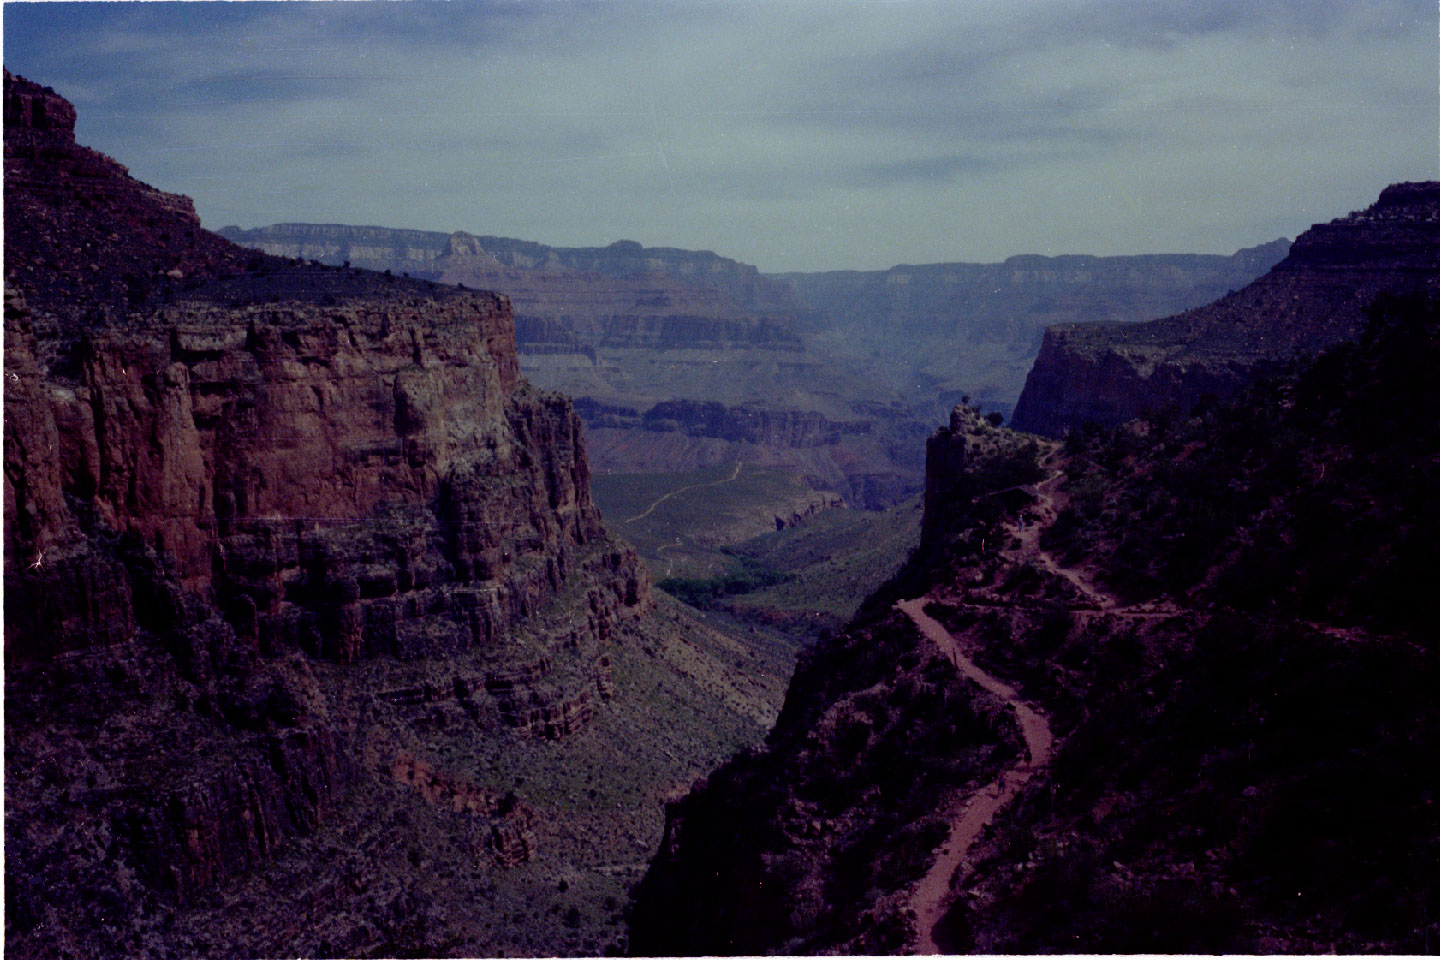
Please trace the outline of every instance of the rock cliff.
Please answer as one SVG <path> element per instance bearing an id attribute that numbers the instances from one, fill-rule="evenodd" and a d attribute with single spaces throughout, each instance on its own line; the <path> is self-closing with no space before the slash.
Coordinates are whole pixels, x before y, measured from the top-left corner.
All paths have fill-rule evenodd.
<path id="1" fill-rule="evenodd" d="M 993 409 L 1008 413 L 1020 392 L 1045 328 L 1056 323 L 1082 321 L 1132 322 L 1153 319 L 1208 302 L 1254 279 L 1284 256 L 1289 242 L 1278 240 L 1226 256 L 1185 254 L 1099 257 L 1019 255 L 994 264 L 947 263 L 897 266 L 885 271 L 837 271 L 774 276 L 790 285 L 805 308 L 802 328 L 815 333 L 818 347 L 843 356 L 867 356 L 873 364 L 900 365 L 913 380 L 914 389 L 935 393 L 948 407 L 967 394 Z"/>
<path id="2" fill-rule="evenodd" d="M 1048 330 L 1014 414 L 1016 427 L 1051 436 L 1088 421 L 1110 425 L 1171 406 L 1186 411 L 1207 394 L 1227 398 L 1257 374 L 1359 334 L 1366 305 L 1381 293 L 1435 288 L 1440 258 L 1440 183 L 1410 183 L 1388 187 L 1370 208 L 1310 229 L 1297 239 L 1284 260 L 1255 282 L 1210 304 L 1169 318 L 1136 325 L 1105 323 L 1060 325 Z"/>
<path id="3" fill-rule="evenodd" d="M 755 268 L 708 252 L 646 247 L 628 240 L 597 248 L 562 248 L 506 238 L 329 225 L 283 224 L 249 230 L 226 228 L 225 235 L 261 251 L 386 270 L 503 292 L 513 302 L 522 373 L 534 383 L 586 400 L 578 409 L 588 419 L 592 410 L 607 412 L 589 420 L 592 465 L 601 472 L 665 471 L 739 460 L 777 467 L 858 505 L 886 506 L 915 492 L 920 485 L 919 455 L 907 453 L 911 439 L 925 431 L 923 414 L 911 409 L 910 399 L 860 361 L 835 362 L 814 350 L 794 326 L 799 304 L 787 284 L 762 276 Z M 640 418 L 639 413 L 662 405 L 673 405 L 681 414 Z M 723 409 L 731 413 L 699 415 L 698 411 Z M 696 442 L 677 445 L 678 434 Z"/>
<path id="4" fill-rule="evenodd" d="M 74 109 L 53 91 L 5 74 L 5 548 L 7 952 L 17 956 L 218 955 L 344 950 L 490 950 L 482 922 L 404 899 L 433 883 L 421 863 L 475 864 L 475 876 L 536 857 L 537 833 L 557 842 L 527 801 L 495 782 L 494 765 L 526 740 L 559 741 L 653 708 L 640 702 L 608 714 L 617 657 L 629 666 L 623 688 L 634 696 L 637 673 L 624 643 L 649 644 L 663 662 L 666 643 L 641 616 L 651 605 L 648 580 L 633 552 L 610 539 L 592 502 L 580 421 L 566 400 L 520 379 L 510 304 L 502 297 L 415 280 L 283 260 L 240 248 L 202 229 L 189 201 L 134 181 L 119 164 L 74 143 Z M 688 692 L 726 741 L 666 750 L 686 771 L 704 752 L 731 749 L 744 723 L 699 691 Z M 393 816 L 437 818 L 441 844 L 413 848 L 409 861 L 384 852 L 407 835 Z M 651 754 L 644 728 L 629 746 L 659 776 L 677 776 L 668 760 Z M 612 816 L 626 825 L 652 788 L 645 779 Z M 230 899 L 240 884 L 279 884 L 256 901 Z M 679 682 L 652 669 L 647 683 Z"/>

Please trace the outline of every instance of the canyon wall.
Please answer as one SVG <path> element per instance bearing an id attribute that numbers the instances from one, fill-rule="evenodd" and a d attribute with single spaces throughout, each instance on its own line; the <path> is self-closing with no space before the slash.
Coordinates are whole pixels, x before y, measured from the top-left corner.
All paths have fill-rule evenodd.
<path id="1" fill-rule="evenodd" d="M 201 229 L 190 201 L 135 182 L 118 163 L 74 143 L 74 109 L 51 90 L 5 74 L 5 547 L 7 952 L 22 956 L 186 953 L 165 934 L 181 911 L 199 908 L 222 885 L 274 863 L 293 843 L 319 835 L 378 784 L 403 779 L 428 803 L 451 809 L 476 831 L 474 856 L 501 867 L 532 856 L 529 806 L 499 790 L 467 786 L 414 760 L 418 732 L 444 711 L 396 724 L 382 719 L 409 703 L 384 691 L 395 677 L 438 671 L 460 717 L 482 738 L 565 738 L 582 730 L 614 690 L 609 653 L 650 604 L 648 580 L 632 551 L 611 541 L 592 502 L 580 421 L 567 401 L 520 379 L 511 306 L 503 297 L 406 279 L 286 261 L 243 249 Z M 345 929 L 359 947 L 381 935 L 358 921 Z M 236 949 L 264 934 L 239 915 Z M 342 868 L 313 860 L 319 891 Z"/>
<path id="2" fill-rule="evenodd" d="M 787 287 L 760 274 L 757 268 L 705 251 L 647 247 L 633 241 L 617 241 L 605 247 L 567 248 L 502 237 L 359 226 L 290 223 L 247 229 L 224 227 L 218 233 L 239 244 L 282 256 L 315 260 L 336 266 L 347 260 L 355 267 L 484 285 L 510 294 L 520 315 L 542 312 L 532 308 L 581 282 L 613 303 L 627 297 L 632 307 L 645 309 L 668 297 L 679 297 L 720 310 L 727 316 L 780 316 L 793 313 L 797 305 Z"/>
<path id="3" fill-rule="evenodd" d="M 594 464 L 605 473 L 664 469 L 667 456 L 700 466 L 727 458 L 787 468 L 858 505 L 888 506 L 920 490 L 920 454 L 902 451 L 926 433 L 928 423 L 966 396 L 1008 415 L 1049 325 L 1071 320 L 1141 321 L 1207 302 L 1248 282 L 1284 256 L 1289 243 L 1280 240 L 1228 256 L 1200 255 L 1013 257 L 1000 264 L 944 264 L 770 276 L 712 253 L 650 248 L 624 240 L 603 248 L 561 248 L 504 238 L 330 225 L 282 224 L 250 230 L 227 228 L 227 236 L 262 251 L 386 270 L 501 291 L 514 303 L 522 372 L 534 382 L 584 400 L 580 412 L 603 408 L 648 410 L 659 404 L 712 404 L 843 423 L 870 422 L 867 433 L 840 436 L 821 465 L 782 435 L 740 446 L 691 445 L 683 450 L 637 421 L 612 416 L 586 422 L 595 432 Z M 720 439 L 718 432 L 684 427 L 691 436 Z"/>
<path id="4" fill-rule="evenodd" d="M 800 306 L 789 285 L 763 276 L 755 268 L 703 251 L 650 248 L 625 240 L 601 248 L 561 248 L 505 238 L 329 225 L 283 224 L 249 230 L 226 228 L 225 235 L 261 251 L 361 266 L 501 291 L 512 301 L 522 373 L 531 381 L 574 397 L 591 435 L 591 463 L 601 472 L 630 473 L 688 469 L 737 460 L 786 470 L 856 506 L 886 507 L 915 492 L 920 486 L 920 457 L 907 446 L 924 431 L 926 405 L 861 361 L 839 361 L 815 351 L 794 325 Z"/>
<path id="5" fill-rule="evenodd" d="M 1019 428 L 1053 436 L 1087 421 L 1112 425 L 1168 406 L 1188 411 L 1204 396 L 1229 397 L 1258 373 L 1274 369 L 1300 354 L 1311 354 L 1359 334 L 1367 305 L 1380 293 L 1434 289 L 1440 258 L 1440 183 L 1411 183 L 1387 187 L 1372 207 L 1309 229 L 1296 240 L 1285 259 L 1258 280 L 1204 307 L 1144 324 L 1067 324 L 1049 328 L 1016 408 L 1015 423 Z"/>
<path id="6" fill-rule="evenodd" d="M 1019 255 L 995 264 L 947 263 L 897 266 L 885 271 L 841 271 L 781 274 L 774 277 L 789 284 L 805 307 L 801 327 L 819 338 L 816 347 L 844 356 L 867 356 L 876 365 L 901 365 L 913 377 L 914 388 L 936 394 L 938 416 L 964 394 L 1006 414 L 1014 404 L 1047 325 L 1078 321 L 1135 322 L 1159 317 L 1208 302 L 1254 279 L 1284 256 L 1289 242 L 1278 240 L 1226 256 L 1189 254 L 1096 257 Z"/>

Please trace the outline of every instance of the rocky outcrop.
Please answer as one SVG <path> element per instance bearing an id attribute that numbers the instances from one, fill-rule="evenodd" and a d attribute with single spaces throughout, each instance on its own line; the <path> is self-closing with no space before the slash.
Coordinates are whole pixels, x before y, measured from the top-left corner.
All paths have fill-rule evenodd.
<path id="1" fill-rule="evenodd" d="M 1359 334 L 1366 307 L 1379 293 L 1437 289 L 1440 266 L 1440 183 L 1415 183 L 1390 186 L 1370 208 L 1310 229 L 1294 242 L 1287 257 L 1259 280 L 1204 307 L 1161 320 L 1136 325 L 1094 324 L 1056 326 L 1048 330 L 1014 414 L 1017 428 L 1054 436 L 1088 421 L 1111 425 L 1172 406 L 1186 411 L 1207 395 L 1228 398 L 1257 374 Z"/>
<path id="2" fill-rule="evenodd" d="M 789 511 L 787 515 L 776 515 L 774 519 L 776 531 L 797 526 L 826 510 L 837 509 L 844 507 L 844 501 L 838 497 L 825 500 L 812 502 L 802 507 Z"/>
<path id="3" fill-rule="evenodd" d="M 418 281 L 272 259 L 202 231 L 189 202 L 134 182 L 120 165 L 73 142 L 74 109 L 51 91 L 5 74 L 6 152 L 5 450 L 4 457 L 8 953 L 48 956 L 114 927 L 122 952 L 141 952 L 139 933 L 223 882 L 268 864 L 294 838 L 314 835 L 395 760 L 375 746 L 374 708 L 359 666 L 462 656 L 496 674 L 539 657 L 554 663 L 554 677 L 501 694 L 470 683 L 463 698 L 488 736 L 511 728 L 555 739 L 579 731 L 612 684 L 605 645 L 648 604 L 648 582 L 633 553 L 609 540 L 590 497 L 580 421 L 564 398 L 536 390 L 519 377 L 511 308 L 505 298 Z M 496 801 L 490 845 L 500 863 L 519 863 L 535 850 L 527 807 Z M 445 792 L 434 775 L 416 789 Z"/>
<path id="4" fill-rule="evenodd" d="M 1141 322 L 1204 304 L 1253 280 L 1285 256 L 1289 242 L 1278 240 L 1226 256 L 1187 254 L 1100 257 L 1020 255 L 995 264 L 950 263 L 896 266 L 886 271 L 842 271 L 776 275 L 791 286 L 806 309 L 804 327 L 824 336 L 826 345 L 840 354 L 896 363 L 915 379 L 916 387 L 939 394 L 940 403 L 953 404 L 964 394 L 1005 413 L 1014 404 L 1047 325 L 1081 321 Z"/>
<path id="5" fill-rule="evenodd" d="M 501 867 L 511 867 L 532 859 L 536 850 L 535 811 L 512 793 L 504 794 L 463 781 L 437 770 L 431 764 L 402 751 L 390 762 L 389 773 L 395 781 L 420 793 L 426 803 L 487 821 L 486 847 Z"/>

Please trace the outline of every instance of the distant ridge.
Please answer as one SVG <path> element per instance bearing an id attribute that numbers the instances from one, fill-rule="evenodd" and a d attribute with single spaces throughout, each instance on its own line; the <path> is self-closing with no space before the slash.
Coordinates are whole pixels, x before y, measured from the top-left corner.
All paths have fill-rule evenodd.
<path id="1" fill-rule="evenodd" d="M 487 279 L 476 272 L 505 271 L 510 286 L 525 282 L 527 275 L 587 273 L 595 277 L 633 282 L 636 277 L 673 277 L 678 283 L 661 291 L 674 298 L 679 290 L 693 295 L 693 287 L 707 287 L 723 295 L 702 307 L 729 316 L 761 315 L 776 316 L 792 314 L 798 306 L 786 286 L 763 277 L 757 268 L 714 253 L 663 247 L 646 247 L 634 241 L 620 240 L 603 247 L 553 247 L 537 242 L 496 236 L 335 224 L 283 223 L 249 229 L 226 225 L 217 232 L 238 244 L 273 254 L 338 265 L 347 260 L 355 267 L 410 275 L 436 280 L 482 282 Z M 517 313 L 525 314 L 525 293 L 516 298 Z M 670 312 L 684 312 L 683 304 Z"/>
<path id="2" fill-rule="evenodd" d="M 1359 334 L 1366 306 L 1380 293 L 1440 289 L 1440 182 L 1392 184 L 1371 207 L 1309 229 L 1297 239 L 1284 260 L 1255 282 L 1206 306 L 1143 324 L 1062 324 L 1049 329 L 1015 410 L 1015 427 L 1052 436 L 1088 421 L 1113 425 L 1168 406 L 1190 408 L 1206 393 L 1227 398 L 1260 371 L 1302 353 L 1314 352 Z"/>
<path id="3" fill-rule="evenodd" d="M 804 327 L 822 333 L 830 347 L 842 355 L 881 359 L 909 370 L 916 390 L 937 392 L 944 411 L 967 394 L 987 407 L 1008 414 L 1019 394 L 1046 327 L 1059 323 L 1100 320 L 1126 322 L 1150 320 L 1204 304 L 1255 279 L 1286 256 L 1290 241 L 1281 238 L 1228 255 L 1179 253 L 1118 256 L 1020 254 L 998 263 L 954 262 L 895 266 L 883 271 L 835 271 L 776 275 L 791 286 L 804 307 Z"/>
<path id="4" fill-rule="evenodd" d="M 235 242 L 274 255 L 314 260 L 498 290 L 510 296 L 516 311 L 521 355 L 575 352 L 581 344 L 612 343 L 631 318 L 701 318 L 768 322 L 747 331 L 717 327 L 702 338 L 794 349 L 793 332 L 807 335 L 810 350 L 828 357 L 862 363 L 874 378 L 880 367 L 914 402 L 933 405 L 938 416 L 966 394 L 1007 414 L 1020 392 L 1046 327 L 1059 323 L 1100 320 L 1132 322 L 1162 317 L 1209 302 L 1254 280 L 1285 257 L 1290 243 L 1284 237 L 1227 255 L 1178 253 L 1117 256 L 1019 254 L 999 263 L 954 262 L 895 266 L 885 270 L 769 274 L 712 252 L 646 246 L 624 239 L 603 247 L 558 247 L 505 237 L 339 224 L 282 223 L 249 229 L 229 225 L 218 232 Z M 581 396 L 594 389 L 571 381 L 549 381 L 537 366 L 527 372 L 545 385 Z M 602 396 L 604 402 L 638 403 L 635 397 Z"/>

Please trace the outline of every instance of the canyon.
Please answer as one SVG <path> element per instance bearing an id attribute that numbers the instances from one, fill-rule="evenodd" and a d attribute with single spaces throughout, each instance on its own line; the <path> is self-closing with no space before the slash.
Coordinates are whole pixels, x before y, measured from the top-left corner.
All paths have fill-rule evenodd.
<path id="1" fill-rule="evenodd" d="M 668 807 L 664 843 L 636 893 L 630 944 L 639 954 L 1170 953 L 1299 953 L 1428 950 L 1440 930 L 1426 904 L 1439 888 L 1431 807 L 1440 784 L 1423 759 L 1435 751 L 1434 613 L 1414 587 L 1435 575 L 1437 420 L 1433 183 L 1390 186 L 1375 207 L 1296 241 L 1292 264 L 1255 285 L 1296 306 L 1274 332 L 1294 339 L 1335 331 L 1331 349 L 1285 366 L 1238 365 L 1227 397 L 1106 427 L 1070 428 L 1061 443 L 1003 428 L 963 403 L 928 441 L 924 509 L 918 549 L 846 624 L 802 654 L 778 721 L 762 747 L 737 756 Z M 1263 315 L 1218 333 L 1197 322 L 1197 353 L 1269 337 Z M 1312 302 L 1279 279 L 1324 263 Z M 1077 376 L 1063 399 L 1079 410 L 1099 388 Z M 1131 327 L 1099 326 L 1095 341 L 1123 341 Z M 1244 290 L 1214 308 L 1259 300 Z"/>
<path id="2" fill-rule="evenodd" d="M 711 253 L 619 243 L 579 249 L 466 233 L 307 224 L 205 231 L 190 199 L 139 183 L 119 162 L 75 143 L 75 108 L 54 91 L 5 72 L 4 454 L 6 951 L 18 957 L 462 956 L 993 953 L 1424 953 L 1440 937 L 1434 797 L 1440 795 L 1435 615 L 1420 587 L 1436 578 L 1440 451 L 1440 183 L 1394 184 L 1366 210 L 1230 256 L 1047 257 L 777 276 Z"/>
<path id="3" fill-rule="evenodd" d="M 1000 264 L 949 263 L 866 271 L 771 275 L 711 252 L 645 247 L 630 240 L 592 248 L 564 248 L 501 237 L 339 225 L 288 223 L 250 229 L 224 227 L 222 235 L 263 252 L 499 290 L 513 302 L 522 372 L 536 384 L 571 395 L 587 425 L 591 464 L 600 473 L 643 473 L 704 468 L 739 460 L 788 472 L 856 507 L 891 507 L 919 493 L 923 478 L 922 442 L 931 424 L 964 395 L 1006 415 L 1011 411 L 1047 325 L 1070 320 L 1143 321 L 1202 304 L 1255 278 L 1286 254 L 1283 239 L 1228 256 L 1197 255 L 1014 257 Z"/>
<path id="4" fill-rule="evenodd" d="M 190 200 L 136 182 L 120 164 L 74 142 L 75 109 L 55 92 L 5 73 L 5 347 L 6 951 L 16 956 L 217 956 L 338 952 L 597 953 L 619 935 L 617 904 L 658 828 L 658 798 L 764 731 L 794 650 L 776 638 L 738 640 L 708 628 L 660 596 L 632 550 L 610 537 L 591 498 L 581 422 L 568 401 L 521 377 L 511 307 L 504 297 L 429 281 L 286 260 L 243 249 L 202 229 Z"/>

